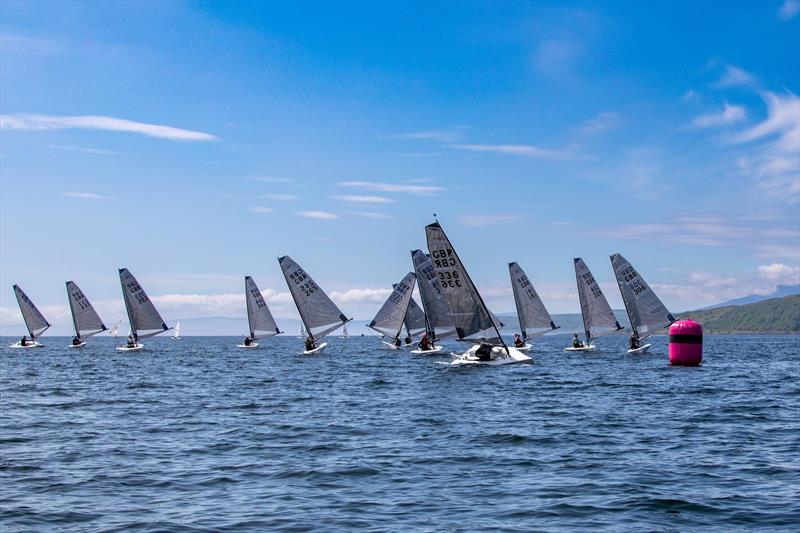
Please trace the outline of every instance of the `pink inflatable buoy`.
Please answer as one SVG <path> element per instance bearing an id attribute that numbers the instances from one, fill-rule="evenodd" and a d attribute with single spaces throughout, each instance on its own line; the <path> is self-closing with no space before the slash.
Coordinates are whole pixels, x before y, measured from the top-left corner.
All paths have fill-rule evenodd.
<path id="1" fill-rule="evenodd" d="M 680 320 L 675 322 L 670 326 L 669 333 L 669 360 L 671 365 L 686 366 L 699 366 L 702 361 L 703 334 L 701 325 L 693 320 Z"/>

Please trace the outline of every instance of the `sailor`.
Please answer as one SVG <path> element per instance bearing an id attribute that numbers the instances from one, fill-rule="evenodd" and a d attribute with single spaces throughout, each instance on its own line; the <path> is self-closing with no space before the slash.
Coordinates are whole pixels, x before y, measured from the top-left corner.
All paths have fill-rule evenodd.
<path id="1" fill-rule="evenodd" d="M 400 336 L 396 337 L 395 336 L 394 345 L 396 348 L 400 348 L 402 344 L 400 338 L 398 337 Z"/>
<path id="2" fill-rule="evenodd" d="M 430 339 L 427 333 L 424 333 L 418 345 L 421 351 L 428 351 L 433 349 L 432 346 Z"/>
<path id="3" fill-rule="evenodd" d="M 635 350 L 639 348 L 640 346 L 640 342 L 637 334 L 635 331 L 631 334 L 630 341 L 630 348 L 631 350 Z"/>
<path id="4" fill-rule="evenodd" d="M 74 346 L 78 346 L 81 344 L 81 340 L 79 336 L 74 336 L 72 340 L 72 345 Z"/>
<path id="5" fill-rule="evenodd" d="M 580 348 L 584 347 L 584 345 L 582 341 L 578 338 L 578 334 L 574 334 L 573 341 L 572 339 L 572 344 L 573 348 Z"/>
<path id="6" fill-rule="evenodd" d="M 25 336 L 23 336 L 19 342 L 20 346 L 27 346 L 27 337 Z"/>
<path id="7" fill-rule="evenodd" d="M 129 335 L 127 339 L 127 346 L 128 348 L 132 348 L 135 347 L 136 344 L 134 339 L 132 335 Z"/>
<path id="8" fill-rule="evenodd" d="M 476 351 L 475 354 L 480 361 L 492 361 L 492 351 L 493 345 L 486 343 L 482 343 Z"/>
<path id="9" fill-rule="evenodd" d="M 411 336 L 412 335 L 407 335 L 409 336 L 406 336 L 404 340 L 405 340 L 405 344 L 408 345 L 412 344 L 413 340 Z"/>
<path id="10" fill-rule="evenodd" d="M 306 351 L 310 351 L 315 349 L 315 344 L 313 338 L 310 336 L 305 338 L 305 349 Z"/>
<path id="11" fill-rule="evenodd" d="M 525 346 L 525 343 L 521 337 L 520 334 L 515 334 L 514 337 L 514 346 L 517 348 L 521 348 Z"/>
<path id="12" fill-rule="evenodd" d="M 250 336 L 246 336 L 244 340 L 244 344 L 245 346 L 249 346 L 252 344 L 252 340 Z"/>

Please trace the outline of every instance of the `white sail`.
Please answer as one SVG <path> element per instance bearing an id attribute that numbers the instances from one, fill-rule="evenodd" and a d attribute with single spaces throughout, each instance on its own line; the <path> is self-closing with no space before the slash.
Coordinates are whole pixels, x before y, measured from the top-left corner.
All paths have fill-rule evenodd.
<path id="1" fill-rule="evenodd" d="M 574 262 L 577 285 L 585 331 L 587 340 L 618 331 L 622 329 L 599 286 L 583 260 L 575 257 Z M 596 329 L 612 328 L 614 329 L 597 335 Z"/>
<path id="2" fill-rule="evenodd" d="M 179 320 L 175 325 L 174 329 L 173 338 L 178 339 L 180 338 L 181 324 Z"/>
<path id="3" fill-rule="evenodd" d="M 149 298 L 134 276 L 125 268 L 121 268 L 119 272 L 123 295 L 131 329 L 134 340 L 144 339 L 164 332 L 169 329 Z"/>
<path id="4" fill-rule="evenodd" d="M 398 283 L 393 285 L 393 290 L 374 318 L 368 325 L 368 327 L 388 337 L 395 338 L 399 337 L 401 332 L 408 308 L 416 282 L 416 275 L 410 272 Z"/>
<path id="5" fill-rule="evenodd" d="M 66 281 L 66 287 L 76 336 L 83 339 L 102 332 L 107 329 L 91 304 L 80 288 L 72 281 Z"/>
<path id="6" fill-rule="evenodd" d="M 557 329 L 549 313 L 546 309 L 540 297 L 522 268 L 515 261 L 508 264 L 516 307 L 522 335 L 525 340 L 536 337 Z"/>
<path id="7" fill-rule="evenodd" d="M 293 260 L 288 256 L 284 256 L 278 259 L 291 294 L 302 320 L 308 335 L 313 339 L 318 339 L 340 327 L 351 319 L 347 318 L 308 274 Z"/>
<path id="8" fill-rule="evenodd" d="M 349 334 L 347 328 L 347 324 L 345 323 L 342 328 L 342 337 L 346 339 L 349 338 Z"/>
<path id="9" fill-rule="evenodd" d="M 435 339 L 442 340 L 456 335 L 455 326 L 453 320 L 450 316 L 448 306 L 440 289 L 436 274 L 429 255 L 420 250 L 413 250 L 411 254 L 418 281 L 420 296 L 427 321 L 430 335 Z"/>
<path id="10" fill-rule="evenodd" d="M 404 322 L 408 335 L 414 337 L 423 332 L 427 331 L 428 327 L 425 313 L 412 297 L 410 301 Z"/>
<path id="11" fill-rule="evenodd" d="M 300 337 L 304 338 L 308 335 L 306 335 L 306 331 L 304 326 L 301 322 L 299 329 L 299 333 Z"/>
<path id="12" fill-rule="evenodd" d="M 504 345 L 499 333 L 500 324 L 488 309 L 468 275 L 466 270 L 438 222 L 426 226 L 427 241 L 432 263 L 440 289 L 448 306 L 450 316 L 454 322 L 458 339 L 477 340 L 485 340 L 492 343 Z"/>
<path id="13" fill-rule="evenodd" d="M 251 339 L 255 340 L 276 335 L 281 333 L 265 301 L 261 292 L 254 281 L 250 276 L 245 276 L 245 288 L 248 319 Z"/>
<path id="14" fill-rule="evenodd" d="M 18 285 L 14 285 L 13 287 L 19 307 L 30 336 L 33 341 L 51 326 L 38 309 Z"/>
<path id="15" fill-rule="evenodd" d="M 121 323 L 121 321 L 118 321 L 117 323 L 112 326 L 109 330 L 109 335 L 112 337 L 117 337 Z"/>
<path id="16" fill-rule="evenodd" d="M 617 253 L 610 256 L 612 265 L 620 290 L 634 333 L 640 338 L 645 338 L 670 325 L 676 320 L 641 276 L 621 254 Z"/>

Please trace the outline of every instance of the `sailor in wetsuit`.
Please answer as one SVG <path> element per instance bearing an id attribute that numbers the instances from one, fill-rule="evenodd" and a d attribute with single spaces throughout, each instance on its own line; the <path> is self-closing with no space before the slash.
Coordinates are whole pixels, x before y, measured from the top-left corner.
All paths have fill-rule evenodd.
<path id="1" fill-rule="evenodd" d="M 525 342 L 524 341 L 519 334 L 515 334 L 514 337 L 514 346 L 517 348 L 521 348 L 525 346 Z"/>
<path id="2" fill-rule="evenodd" d="M 636 332 L 631 333 L 630 342 L 630 349 L 633 350 L 640 348 L 641 344 L 638 336 Z"/>
<path id="3" fill-rule="evenodd" d="M 429 337 L 427 333 L 424 333 L 418 345 L 421 351 L 428 351 L 433 349 L 432 344 Z"/>
<path id="4" fill-rule="evenodd" d="M 311 351 L 315 349 L 315 344 L 313 338 L 309 336 L 310 337 L 306 337 L 305 342 L 305 351 Z"/>
<path id="5" fill-rule="evenodd" d="M 579 339 L 577 334 L 574 334 L 573 340 L 572 343 L 573 348 L 580 348 L 584 347 L 584 343 Z"/>
<path id="6" fill-rule="evenodd" d="M 72 345 L 75 346 L 79 346 L 81 343 L 82 342 L 79 336 L 74 336 L 72 340 Z"/>

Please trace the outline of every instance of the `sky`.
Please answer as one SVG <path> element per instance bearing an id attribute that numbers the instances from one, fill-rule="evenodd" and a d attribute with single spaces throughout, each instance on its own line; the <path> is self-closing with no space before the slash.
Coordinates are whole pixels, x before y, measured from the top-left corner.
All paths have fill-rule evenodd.
<path id="1" fill-rule="evenodd" d="M 129 267 L 167 319 L 244 315 L 243 276 L 254 276 L 276 317 L 296 317 L 276 257 L 288 254 L 305 268 L 350 317 L 370 319 L 396 283 L 412 268 L 409 250 L 426 247 L 424 228 L 436 214 L 488 305 L 497 313 L 514 310 L 506 263 L 519 262 L 553 313 L 579 312 L 572 257 L 583 257 L 616 309 L 622 306 L 608 256 L 617 251 L 629 259 L 672 311 L 689 310 L 747 294 L 769 294 L 779 284 L 798 284 L 800 261 L 800 1 L 750 2 L 488 3 L 0 2 L 0 317 L 3 326 L 22 323 L 11 288 L 17 282 L 53 323 L 69 322 L 64 281 L 75 280 L 109 324 L 124 317 L 117 268 Z"/>

